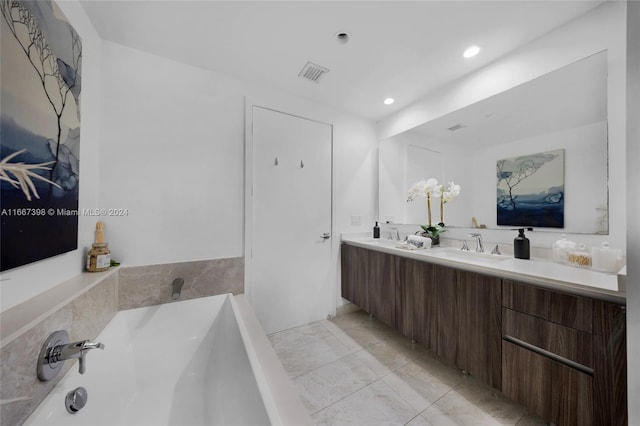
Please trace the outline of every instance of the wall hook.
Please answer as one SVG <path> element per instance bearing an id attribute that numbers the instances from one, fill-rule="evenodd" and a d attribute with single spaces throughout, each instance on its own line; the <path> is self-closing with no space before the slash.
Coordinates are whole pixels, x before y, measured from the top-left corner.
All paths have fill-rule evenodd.
<path id="1" fill-rule="evenodd" d="M 275 158 L 274 165 L 277 166 L 279 165 L 279 161 L 277 155 Z"/>
<path id="2" fill-rule="evenodd" d="M 304 168 L 304 164 L 302 160 L 301 159 L 300 166 L 302 168 Z"/>

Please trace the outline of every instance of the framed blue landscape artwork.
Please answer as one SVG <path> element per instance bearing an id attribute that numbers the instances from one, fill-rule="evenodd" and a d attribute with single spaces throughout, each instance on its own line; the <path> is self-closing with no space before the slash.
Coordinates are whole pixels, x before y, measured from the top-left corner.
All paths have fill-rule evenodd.
<path id="1" fill-rule="evenodd" d="M 497 225 L 524 227 L 541 227 L 564 228 L 564 149 L 556 150 L 504 159 L 497 161 Z"/>
<path id="2" fill-rule="evenodd" d="M 3 271 L 77 249 L 78 223 L 80 110 L 82 44 L 79 36 L 55 3 L 47 0 L 30 1 L 0 0 L 1 62 L 0 99 L 2 107 L 0 118 L 0 165 L 1 257 L 0 270 Z"/>

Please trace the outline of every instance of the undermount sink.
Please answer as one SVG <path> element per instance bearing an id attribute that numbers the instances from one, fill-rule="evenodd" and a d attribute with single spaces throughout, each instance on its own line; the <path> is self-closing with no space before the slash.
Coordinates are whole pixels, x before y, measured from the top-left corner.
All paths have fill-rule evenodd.
<path id="1" fill-rule="evenodd" d="M 497 254 L 493 254 L 486 252 L 479 252 L 448 248 L 445 253 L 446 256 L 465 260 L 476 261 L 487 263 L 495 263 L 504 261 L 510 259 L 510 257 L 505 255 Z"/>
<path id="2" fill-rule="evenodd" d="M 391 240 L 384 238 L 369 238 L 362 240 L 365 242 L 369 244 L 379 245 L 384 246 L 394 246 L 400 242 L 398 241 Z"/>

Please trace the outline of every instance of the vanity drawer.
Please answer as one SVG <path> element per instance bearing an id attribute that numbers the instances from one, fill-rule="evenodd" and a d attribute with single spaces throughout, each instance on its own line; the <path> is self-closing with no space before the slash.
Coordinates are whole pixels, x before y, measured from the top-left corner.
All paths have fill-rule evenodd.
<path id="1" fill-rule="evenodd" d="M 589 426 L 594 425 L 593 416 L 593 378 L 589 375 L 519 346 L 503 340 L 502 346 L 503 356 L 502 392 L 509 398 L 522 404 L 535 413 L 554 424 L 561 426 Z"/>
<path id="2" fill-rule="evenodd" d="M 502 313 L 502 335 L 506 340 L 523 342 L 541 349 L 559 357 L 592 369 L 593 365 L 593 335 L 584 332 L 526 314 L 520 313 L 504 307 Z"/>
<path id="3" fill-rule="evenodd" d="M 573 328 L 588 333 L 593 333 L 593 300 L 588 298 L 554 291 L 507 280 L 503 280 L 502 293 L 502 305 L 507 308 L 562 325 L 566 327 Z"/>

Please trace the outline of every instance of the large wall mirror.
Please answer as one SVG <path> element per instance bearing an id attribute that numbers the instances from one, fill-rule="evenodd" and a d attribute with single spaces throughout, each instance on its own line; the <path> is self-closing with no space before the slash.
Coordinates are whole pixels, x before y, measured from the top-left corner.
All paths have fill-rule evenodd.
<path id="1" fill-rule="evenodd" d="M 560 176 L 563 181 L 564 222 L 562 227 L 535 229 L 569 233 L 608 234 L 608 143 L 607 120 L 607 53 L 603 51 L 523 84 L 380 142 L 379 159 L 379 219 L 395 223 L 426 224 L 426 201 L 423 197 L 407 203 L 408 190 L 414 182 L 432 177 L 442 182 L 453 181 L 461 186 L 461 194 L 445 205 L 444 222 L 448 227 L 473 227 L 473 219 L 489 228 L 502 229 L 514 226 L 497 226 L 497 161 L 551 152 L 561 152 L 563 157 Z M 553 171 L 541 166 L 536 172 L 543 177 Z M 439 209 L 434 208 L 434 222 L 440 222 Z"/>

